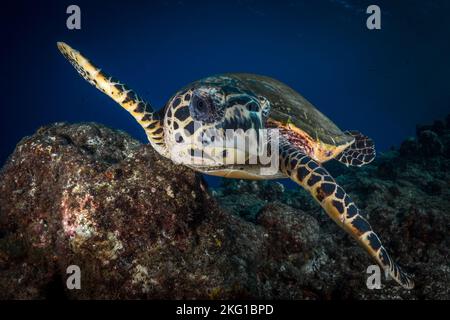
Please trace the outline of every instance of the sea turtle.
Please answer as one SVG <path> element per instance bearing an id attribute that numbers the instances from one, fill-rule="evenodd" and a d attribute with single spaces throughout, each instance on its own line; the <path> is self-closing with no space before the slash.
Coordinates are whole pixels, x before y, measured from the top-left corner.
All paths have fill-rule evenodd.
<path id="1" fill-rule="evenodd" d="M 156 111 L 133 91 L 95 66 L 78 52 L 60 41 L 57 46 L 82 77 L 117 102 L 130 113 L 145 130 L 150 143 L 159 154 L 203 173 L 232 178 L 255 179 L 289 178 L 307 190 L 337 224 L 350 234 L 389 275 L 405 288 L 410 289 L 415 285 L 409 276 L 391 259 L 381 241 L 350 197 L 321 164 L 331 159 L 336 159 L 348 166 L 361 166 L 370 162 L 376 157 L 372 140 L 356 131 L 342 132 L 337 126 L 297 92 L 277 80 L 264 76 L 240 73 L 222 74 L 193 82 L 175 93 L 160 111 Z M 262 173 L 263 164 L 249 161 L 252 154 L 247 146 L 223 143 L 234 139 L 226 134 L 231 130 L 245 132 L 258 130 L 257 138 L 261 138 L 259 134 L 264 129 L 269 132 L 266 144 L 258 145 L 258 152 L 266 146 L 271 159 L 278 157 L 276 170 L 270 174 Z M 274 136 L 278 142 L 273 148 Z"/>

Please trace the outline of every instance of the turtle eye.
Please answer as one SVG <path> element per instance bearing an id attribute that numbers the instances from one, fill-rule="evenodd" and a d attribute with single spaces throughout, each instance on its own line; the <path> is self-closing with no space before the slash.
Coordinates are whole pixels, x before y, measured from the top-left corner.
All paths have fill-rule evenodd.
<path id="1" fill-rule="evenodd" d="M 207 96 L 197 94 L 193 94 L 189 107 L 192 116 L 195 120 L 202 121 L 211 121 L 215 116 L 215 108 L 213 103 L 211 99 Z"/>
<path id="2" fill-rule="evenodd" d="M 193 105 L 196 110 L 200 113 L 207 112 L 209 108 L 208 107 L 208 102 L 203 98 L 198 96 L 194 96 L 193 99 Z"/>

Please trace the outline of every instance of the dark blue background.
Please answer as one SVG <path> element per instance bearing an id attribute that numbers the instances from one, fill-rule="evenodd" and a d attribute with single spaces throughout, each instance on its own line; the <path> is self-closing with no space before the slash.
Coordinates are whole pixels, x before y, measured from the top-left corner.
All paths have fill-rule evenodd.
<path id="1" fill-rule="evenodd" d="M 343 129 L 358 129 L 374 139 L 379 150 L 386 150 L 414 133 L 416 122 L 428 122 L 445 115 L 450 110 L 450 38 L 449 1 L 271 1 L 226 0 L 221 1 L 72 1 L 40 2 L 18 2 L 9 8 L 2 4 L 1 86 L 0 123 L 0 165 L 24 135 L 31 135 L 38 127 L 57 121 L 94 121 L 125 130 L 142 141 L 146 141 L 144 132 L 126 111 L 81 79 L 56 49 L 56 41 L 64 41 L 79 50 L 110 74 L 125 82 L 157 107 L 162 106 L 172 93 L 182 86 L 201 77 L 224 72 L 249 72 L 272 76 L 295 88 Z M 366 27 L 366 7 L 373 3 L 380 5 L 382 12 L 382 31 L 369 31 Z M 72 32 L 66 28 L 66 6 L 78 3 L 82 12 L 82 30 Z"/>

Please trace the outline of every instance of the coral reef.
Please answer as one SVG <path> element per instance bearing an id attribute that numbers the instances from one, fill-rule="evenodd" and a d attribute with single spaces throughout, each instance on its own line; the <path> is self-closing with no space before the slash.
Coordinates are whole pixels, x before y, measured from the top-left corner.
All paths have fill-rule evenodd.
<path id="1" fill-rule="evenodd" d="M 321 211 L 308 194 L 299 188 L 287 188 L 278 181 L 251 181 L 225 180 L 220 188 L 209 189 L 200 174 L 162 158 L 149 146 L 142 145 L 124 133 L 91 123 L 69 125 L 61 123 L 42 128 L 35 135 L 22 139 L 0 173 L 0 299 L 67 298 L 74 299 L 151 298 L 226 299 L 230 298 L 297 299 L 409 299 L 426 298 L 449 299 L 450 269 L 448 262 L 450 239 L 449 191 L 450 120 L 417 127 L 417 139 L 406 140 L 399 149 L 382 155 L 371 165 L 354 169 L 331 163 L 328 168 L 364 211 L 394 257 L 415 276 L 417 287 L 409 292 L 390 282 L 383 281 L 382 290 L 369 290 L 366 286 L 366 267 L 372 263 L 369 257 Z M 81 290 L 70 290 L 66 288 L 67 268 L 77 264 L 81 270 Z"/>
<path id="2" fill-rule="evenodd" d="M 4 298 L 40 298 L 62 296 L 73 298 L 203 298 L 249 296 L 257 295 L 254 278 L 257 276 L 252 263 L 264 237 L 240 219 L 221 212 L 207 193 L 200 175 L 160 157 L 150 146 L 141 145 L 127 135 L 95 124 L 80 124 L 74 125 L 58 124 L 39 130 L 36 134 L 21 141 L 3 169 L 0 178 L 0 294 Z M 66 290 L 66 268 L 70 265 L 79 265 L 82 274 L 81 290 Z"/>
<path id="3" fill-rule="evenodd" d="M 450 204 L 450 114 L 445 122 L 436 121 L 431 125 L 417 126 L 417 137 L 405 140 L 398 149 L 379 155 L 372 164 L 359 168 L 348 168 L 335 161 L 324 164 L 361 208 L 395 259 L 415 276 L 416 288 L 408 293 L 386 284 L 381 290 L 366 290 L 362 276 L 370 262 L 361 249 L 333 223 L 305 191 L 300 188 L 283 188 L 280 182 L 266 181 L 226 181 L 212 192 L 222 207 L 250 221 L 264 221 L 268 211 L 273 215 L 270 224 L 262 223 L 267 228 L 279 228 L 280 232 L 271 234 L 284 234 L 279 252 L 286 264 L 290 264 L 289 254 L 294 248 L 288 240 L 300 231 L 288 223 L 285 216 L 296 215 L 308 216 L 318 224 L 318 240 L 310 250 L 316 258 L 293 263 L 287 269 L 292 271 L 294 284 L 304 286 L 300 279 L 307 280 L 308 286 L 317 298 L 346 298 L 371 299 L 404 298 L 450 299 L 449 235 L 450 225 L 450 215 L 448 211 Z M 312 264 L 317 269 L 309 276 L 300 276 L 302 269 Z M 247 198 L 252 201 L 243 206 L 236 204 L 245 203 Z M 271 273 L 276 277 L 279 273 Z"/>

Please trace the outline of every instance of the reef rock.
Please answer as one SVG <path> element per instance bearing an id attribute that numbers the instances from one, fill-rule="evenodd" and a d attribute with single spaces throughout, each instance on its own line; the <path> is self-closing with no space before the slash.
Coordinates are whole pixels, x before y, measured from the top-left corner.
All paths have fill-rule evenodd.
<path id="1" fill-rule="evenodd" d="M 267 208 L 270 208 L 270 223 L 262 223 L 267 228 L 275 228 L 280 231 L 271 234 L 286 245 L 278 248 L 272 255 L 283 256 L 285 270 L 291 270 L 290 281 L 301 287 L 303 298 L 309 293 L 312 298 L 403 299 L 450 299 L 450 237 L 448 233 L 450 229 L 450 125 L 450 115 L 445 122 L 437 121 L 431 125 L 417 126 L 417 138 L 409 138 L 402 143 L 399 149 L 380 154 L 372 164 L 359 168 L 348 168 L 334 161 L 324 164 L 360 207 L 395 259 L 408 271 L 415 276 L 416 288 L 408 292 L 385 282 L 381 290 L 367 290 L 362 275 L 371 262 L 360 248 L 333 223 L 302 188 L 287 188 L 280 193 L 276 182 L 269 181 L 255 182 L 230 181 L 215 189 L 214 193 L 222 207 L 239 216 L 242 211 L 235 205 L 227 206 L 235 196 L 236 185 L 239 185 L 241 203 L 248 197 L 259 206 L 255 208 L 246 208 L 247 212 L 256 211 L 256 221 L 266 221 Z M 313 229 L 318 236 L 313 249 L 305 247 L 303 253 L 313 254 L 291 263 L 290 254 L 297 246 L 292 244 L 288 233 L 299 228 L 293 227 L 286 216 L 302 214 L 314 219 L 315 223 L 299 223 Z M 271 268 L 270 273 L 274 279 L 281 275 Z M 261 203 L 265 203 L 267 207 L 260 209 Z M 305 275 L 305 270 L 311 271 Z M 251 185 L 251 189 L 244 185 Z"/>
<path id="2" fill-rule="evenodd" d="M 229 180 L 220 188 L 209 190 L 201 175 L 159 156 L 150 146 L 142 145 L 123 132 L 112 130 L 97 124 L 83 124 L 57 124 L 40 129 L 35 135 L 23 139 L 0 172 L 0 299 L 58 298 L 83 299 L 139 298 L 192 299 L 256 298 L 261 299 L 399 299 L 434 298 L 449 299 L 449 204 L 449 160 L 446 156 L 448 127 L 415 141 L 417 149 L 422 149 L 425 140 L 443 147 L 433 147 L 427 157 L 416 153 L 403 155 L 395 151 L 380 157 L 375 163 L 364 168 L 348 169 L 338 166 L 341 173 L 337 178 L 362 208 L 394 257 L 415 276 L 417 288 L 408 292 L 392 282 L 383 281 L 382 290 L 368 290 L 366 269 L 373 261 L 324 214 L 307 193 L 299 188 L 288 188 L 276 181 L 256 182 Z M 66 287 L 67 267 L 77 265 L 81 271 L 81 288 L 71 290 Z"/>
<path id="3" fill-rule="evenodd" d="M 249 223 L 220 211 L 208 194 L 200 175 L 160 157 L 149 146 L 141 145 L 126 134 L 95 124 L 57 124 L 39 130 L 36 134 L 21 141 L 1 172 L 0 181 L 0 292 L 1 298 L 37 298 L 56 297 L 105 299 L 114 298 L 221 298 L 258 295 L 256 263 L 264 241 L 263 233 Z M 71 265 L 79 266 L 81 273 L 81 289 L 68 290 L 66 286 L 67 268 Z"/>

